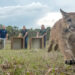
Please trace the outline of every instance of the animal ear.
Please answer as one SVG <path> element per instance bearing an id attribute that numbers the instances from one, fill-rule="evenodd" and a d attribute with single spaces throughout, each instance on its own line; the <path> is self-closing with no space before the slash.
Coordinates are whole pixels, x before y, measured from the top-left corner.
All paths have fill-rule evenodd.
<path id="1" fill-rule="evenodd" d="M 68 13 L 64 12 L 61 8 L 60 11 L 62 13 L 63 17 L 67 18 L 69 16 Z"/>

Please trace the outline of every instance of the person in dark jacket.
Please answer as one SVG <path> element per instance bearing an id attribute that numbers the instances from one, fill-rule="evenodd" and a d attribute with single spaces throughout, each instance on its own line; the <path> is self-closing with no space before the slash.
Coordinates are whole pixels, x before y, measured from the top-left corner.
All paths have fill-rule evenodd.
<path id="1" fill-rule="evenodd" d="M 23 37 L 24 37 L 25 41 L 25 46 L 24 46 L 27 50 L 28 40 L 28 32 L 25 26 L 23 26 L 23 28 L 21 32 Z"/>
<path id="2" fill-rule="evenodd" d="M 3 25 L 1 30 L 0 31 L 0 36 L 3 41 L 4 39 L 4 47 L 5 49 L 5 44 L 6 40 L 8 37 L 7 31 L 5 26 Z"/>
<path id="3" fill-rule="evenodd" d="M 46 47 L 46 39 L 47 33 L 44 25 L 42 25 L 41 28 L 40 32 L 37 32 L 37 37 L 40 36 L 40 37 L 44 37 L 44 47 Z"/>

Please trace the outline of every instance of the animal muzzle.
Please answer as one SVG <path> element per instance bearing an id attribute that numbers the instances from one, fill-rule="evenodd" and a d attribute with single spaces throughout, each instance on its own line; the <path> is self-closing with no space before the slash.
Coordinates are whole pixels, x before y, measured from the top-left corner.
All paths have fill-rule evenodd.
<path id="1" fill-rule="evenodd" d="M 75 25 L 70 25 L 69 28 L 70 31 L 75 31 Z"/>

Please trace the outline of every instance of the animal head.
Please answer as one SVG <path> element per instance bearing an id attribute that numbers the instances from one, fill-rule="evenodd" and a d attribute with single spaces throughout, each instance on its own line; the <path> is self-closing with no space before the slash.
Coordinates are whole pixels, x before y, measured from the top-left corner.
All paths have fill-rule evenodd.
<path id="1" fill-rule="evenodd" d="M 60 11 L 62 13 L 63 19 L 67 27 L 71 30 L 75 30 L 75 13 L 70 13 L 64 12 L 61 8 Z"/>

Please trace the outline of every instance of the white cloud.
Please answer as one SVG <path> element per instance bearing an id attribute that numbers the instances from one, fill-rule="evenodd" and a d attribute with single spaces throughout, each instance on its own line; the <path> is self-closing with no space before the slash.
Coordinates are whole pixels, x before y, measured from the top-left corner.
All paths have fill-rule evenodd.
<path id="1" fill-rule="evenodd" d="M 50 26 L 48 27 L 52 27 L 55 23 L 57 21 L 61 18 L 62 18 L 62 17 L 61 13 L 57 12 L 52 12 L 48 13 L 42 18 L 37 21 L 37 23 L 39 26 L 43 24 L 47 27 Z"/>
<path id="2" fill-rule="evenodd" d="M 0 24 L 11 25 L 20 25 L 18 26 L 23 25 L 27 25 L 29 28 L 29 25 L 33 25 L 31 26 L 35 25 L 35 21 L 39 18 L 45 13 L 48 11 L 48 6 L 46 5 L 44 5 L 39 2 L 33 2 L 30 4 L 26 5 L 22 5 L 12 6 L 0 7 Z"/>
<path id="3" fill-rule="evenodd" d="M 67 6 L 68 5 L 72 5 L 70 7 L 73 5 L 75 5 L 74 0 L 54 0 L 57 6 L 63 6 L 64 8 L 65 4 Z"/>
<path id="4" fill-rule="evenodd" d="M 46 26 L 50 26 L 52 27 L 56 21 L 60 18 L 61 18 L 61 14 L 59 13 L 58 12 L 60 8 L 67 12 L 71 12 L 75 11 L 75 0 L 1 0 L 0 3 L 0 7 L 1 5 L 0 10 L 0 23 L 7 25 L 20 25 L 18 26 L 23 25 L 27 25 L 27 27 L 33 27 L 33 28 L 37 27 L 38 24 L 39 26 L 39 28 L 41 24 L 45 24 Z M 49 12 L 51 13 L 48 13 Z"/>
<path id="5" fill-rule="evenodd" d="M 27 5 L 21 6 L 22 5 L 14 6 L 10 6 L 4 7 L 0 7 L 0 17 L 2 18 L 3 16 L 3 18 L 7 17 L 12 16 L 17 16 L 18 15 L 19 16 L 25 14 L 26 15 L 32 12 L 35 12 L 41 9 L 42 10 L 47 8 L 47 6 L 42 4 L 38 2 L 37 3 L 33 2 L 33 3 Z M 4 16 L 5 16 L 6 17 L 4 17 Z"/>
<path id="6" fill-rule="evenodd" d="M 74 9 L 75 5 L 75 0 L 53 0 L 52 4 L 54 4 L 51 6 L 55 8 L 53 9 L 57 11 L 56 9 L 60 8 L 59 9 L 61 8 L 68 12 L 75 12 L 75 7 Z M 53 2 L 54 2 L 55 3 L 53 3 Z"/>

